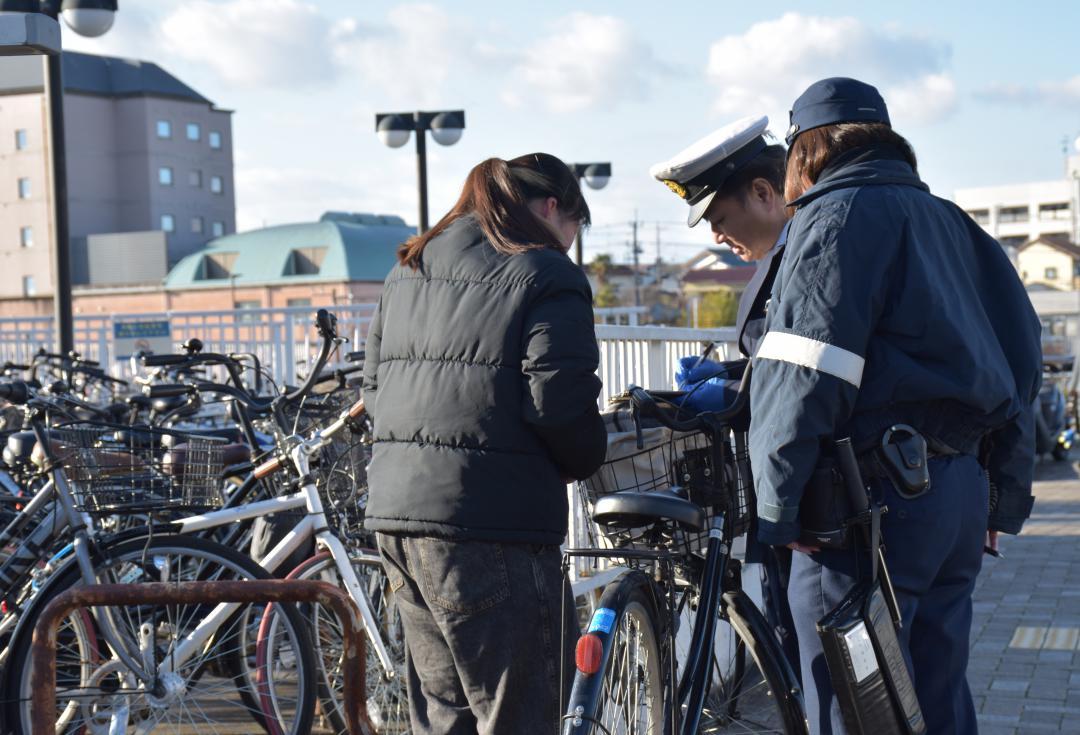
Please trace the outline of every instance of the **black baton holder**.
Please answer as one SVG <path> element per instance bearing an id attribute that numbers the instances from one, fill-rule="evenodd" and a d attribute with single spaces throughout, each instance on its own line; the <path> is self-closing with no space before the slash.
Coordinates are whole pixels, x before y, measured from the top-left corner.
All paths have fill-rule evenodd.
<path id="1" fill-rule="evenodd" d="M 831 679 L 847 729 L 854 735 L 923 735 L 925 724 L 897 636 L 901 623 L 899 607 L 889 577 L 881 544 L 880 526 L 883 509 L 870 501 L 850 440 L 843 439 L 836 442 L 838 465 L 858 520 L 865 519 L 860 525 L 863 538 L 871 554 L 870 576 L 859 581 L 839 605 L 817 623 Z"/>

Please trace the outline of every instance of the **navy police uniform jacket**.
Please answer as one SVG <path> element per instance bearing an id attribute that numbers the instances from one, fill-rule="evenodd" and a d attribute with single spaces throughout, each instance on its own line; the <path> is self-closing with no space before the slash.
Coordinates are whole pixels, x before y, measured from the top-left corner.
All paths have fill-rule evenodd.
<path id="1" fill-rule="evenodd" d="M 825 168 L 815 185 L 796 201 L 783 260 L 773 288 L 764 337 L 756 352 L 751 390 L 752 417 L 749 444 L 757 485 L 760 540 L 783 545 L 797 539 L 799 502 L 824 444 L 849 435 L 858 449 L 874 447 L 889 426 L 903 422 L 959 452 L 983 455 L 991 485 L 990 529 L 1016 534 L 1030 513 L 1034 456 L 1032 404 L 1041 381 L 1040 325 L 1021 282 L 1000 246 L 953 203 L 932 196 L 913 170 L 892 147 L 872 147 L 844 153 Z"/>

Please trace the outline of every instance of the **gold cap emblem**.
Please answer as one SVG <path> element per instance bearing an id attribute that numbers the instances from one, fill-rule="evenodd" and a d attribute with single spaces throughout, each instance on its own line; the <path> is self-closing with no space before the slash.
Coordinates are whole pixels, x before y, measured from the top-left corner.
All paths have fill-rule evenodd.
<path id="1" fill-rule="evenodd" d="M 686 199 L 688 195 L 686 188 L 679 183 L 673 180 L 666 179 L 662 181 L 672 191 L 681 198 Z"/>

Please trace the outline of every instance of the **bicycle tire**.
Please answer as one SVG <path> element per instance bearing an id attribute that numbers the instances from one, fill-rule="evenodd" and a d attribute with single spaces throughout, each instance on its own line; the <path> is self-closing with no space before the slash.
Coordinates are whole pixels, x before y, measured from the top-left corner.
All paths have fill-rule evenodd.
<path id="1" fill-rule="evenodd" d="M 258 695 L 242 697 L 240 692 L 255 677 L 235 674 L 235 668 L 254 652 L 244 653 L 241 646 L 223 645 L 241 637 L 234 629 L 253 626 L 258 620 L 241 615 L 248 610 L 261 613 L 263 605 L 246 605 L 231 616 L 202 651 L 180 669 L 184 693 L 174 703 L 155 709 L 148 697 L 134 693 L 126 698 L 127 707 L 145 720 L 154 717 L 152 724 L 177 725 L 181 717 L 191 717 L 193 727 L 208 726 L 210 732 L 223 723 L 210 720 L 219 714 L 235 726 L 252 727 L 252 720 L 281 734 L 298 735 L 311 731 L 316 695 L 314 658 L 303 619 L 293 605 L 282 606 L 294 668 L 272 684 L 291 694 L 288 723 L 266 722 L 265 713 L 251 711 L 250 701 L 259 701 Z M 161 536 L 150 539 L 134 538 L 106 545 L 94 568 L 108 580 L 131 582 L 142 578 L 172 581 L 181 570 L 200 579 L 269 579 L 270 575 L 249 558 L 209 540 L 188 536 Z M 65 590 L 83 583 L 74 559 L 56 573 L 29 605 L 14 636 L 3 680 L 4 709 L 7 731 L 19 735 L 30 732 L 29 682 L 31 666 L 29 654 L 33 624 L 48 601 Z M 95 672 L 111 685 L 97 684 L 102 693 L 97 699 L 69 700 L 58 689 L 58 712 L 71 712 L 71 701 L 77 701 L 77 713 L 60 730 L 73 733 L 91 729 L 81 726 L 91 718 L 103 718 L 111 712 L 106 708 L 95 710 L 101 703 L 113 704 L 119 695 L 109 690 L 122 685 L 123 670 L 108 662 Z M 180 640 L 186 625 L 197 623 L 211 606 L 159 606 L 151 609 L 125 608 L 115 615 L 137 630 L 144 612 L 154 613 L 154 629 Z M 209 659 L 218 647 L 226 650 L 216 651 L 219 661 Z M 123 708 L 121 702 L 111 714 L 115 715 Z M 200 693 L 205 701 L 201 706 L 196 698 Z M 89 682 L 82 681 L 80 687 L 87 690 Z"/>
<path id="2" fill-rule="evenodd" d="M 408 735 L 411 731 L 405 676 L 405 643 L 399 615 L 377 552 L 371 550 L 366 557 L 352 558 L 351 563 L 367 593 L 374 617 L 380 626 L 379 634 L 394 660 L 395 670 L 393 679 L 386 677 L 376 652 L 370 644 L 366 646 L 365 704 L 369 720 L 379 735 Z M 341 696 L 343 680 L 340 668 L 343 646 L 341 624 L 333 610 L 321 605 L 305 605 L 301 609 L 309 623 L 315 655 L 319 703 L 326 728 L 335 735 L 344 735 L 347 731 Z M 287 576 L 291 579 L 317 579 L 341 586 L 341 578 L 332 555 L 325 551 L 308 558 Z M 259 633 L 261 642 L 273 621 L 270 615 L 265 615 Z"/>
<path id="3" fill-rule="evenodd" d="M 563 735 L 586 735 L 616 733 L 623 735 L 662 735 L 665 731 L 665 698 L 664 683 L 668 658 L 662 651 L 658 625 L 657 607 L 651 580 L 641 572 L 635 571 L 624 575 L 606 587 L 585 634 L 597 635 L 604 646 L 598 670 L 591 674 L 576 670 L 568 706 L 562 725 Z"/>
<path id="4" fill-rule="evenodd" d="M 747 595 L 742 590 L 723 593 L 720 605 L 710 667 L 710 686 L 698 732 L 717 733 L 752 733 L 764 735 L 804 735 L 808 732 L 799 685 L 771 631 L 765 618 Z"/>

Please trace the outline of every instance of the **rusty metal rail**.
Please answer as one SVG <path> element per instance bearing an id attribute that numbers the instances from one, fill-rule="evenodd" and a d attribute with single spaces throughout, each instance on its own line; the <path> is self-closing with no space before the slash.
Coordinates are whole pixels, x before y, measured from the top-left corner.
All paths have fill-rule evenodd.
<path id="1" fill-rule="evenodd" d="M 374 735 L 375 731 L 363 705 L 365 698 L 365 640 L 358 610 L 346 593 L 338 587 L 325 582 L 301 580 L 241 581 L 92 585 L 70 589 L 60 594 L 47 605 L 35 626 L 31 651 L 33 666 L 31 679 L 32 695 L 32 735 L 55 735 L 56 711 L 56 653 L 59 622 L 69 613 L 80 608 L 131 605 L 305 602 L 323 605 L 333 610 L 342 623 L 344 645 L 342 698 L 349 734 L 354 735 Z"/>

